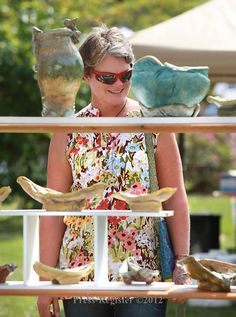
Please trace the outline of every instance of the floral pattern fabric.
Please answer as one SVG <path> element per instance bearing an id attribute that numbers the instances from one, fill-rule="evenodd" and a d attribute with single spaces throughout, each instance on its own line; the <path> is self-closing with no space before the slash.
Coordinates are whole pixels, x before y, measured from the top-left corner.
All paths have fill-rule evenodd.
<path id="1" fill-rule="evenodd" d="M 120 191 L 129 191 L 135 194 L 139 194 L 148 192 L 150 186 L 148 161 L 146 151 L 144 133 L 79 133 L 75 132 L 68 135 L 66 154 L 71 167 L 73 179 L 73 184 L 71 190 L 76 190 L 87 187 L 99 182 L 108 184 L 104 191 L 103 198 L 97 197 L 87 201 L 86 209 L 119 210 L 124 210 L 129 208 L 125 201 L 115 199 L 110 197 L 112 193 Z M 159 269 L 158 241 L 156 230 L 156 222 L 155 218 L 148 217 L 120 216 L 108 216 L 108 255 L 109 281 L 120 280 L 118 273 L 119 268 L 123 260 L 130 256 L 134 256 L 141 266 L 152 269 Z M 64 236 L 60 254 L 60 267 L 69 267 L 70 268 L 83 265 L 93 260 L 94 235 L 93 230 L 93 218 L 90 216 L 67 216 L 63 219 L 67 226 Z M 78 116 L 94 117 L 99 116 L 99 110 L 90 105 L 78 113 Z M 94 278 L 89 275 L 89 279 Z"/>

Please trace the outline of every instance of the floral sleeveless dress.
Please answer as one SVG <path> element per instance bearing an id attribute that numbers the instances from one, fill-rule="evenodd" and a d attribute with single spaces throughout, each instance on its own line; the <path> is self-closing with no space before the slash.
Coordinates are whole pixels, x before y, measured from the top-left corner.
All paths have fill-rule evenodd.
<path id="1" fill-rule="evenodd" d="M 79 189 L 88 187 L 96 183 L 102 182 L 108 185 L 104 191 L 103 199 L 96 197 L 92 200 L 88 200 L 86 209 L 119 210 L 130 209 L 125 201 L 114 199 L 110 197 L 112 193 L 120 191 L 129 191 L 134 194 L 147 193 L 150 186 L 149 177 L 149 169 L 144 136 L 144 133 L 79 133 L 75 132 L 68 135 L 68 140 L 66 150 L 66 154 L 72 170 L 73 180 L 72 191 Z M 129 256 L 134 256 L 138 262 L 140 266 L 152 269 L 160 269 L 158 250 L 158 240 L 156 230 L 155 218 L 148 217 L 120 216 L 108 216 L 108 255 L 109 281 L 120 281 L 118 270 L 123 261 Z M 83 265 L 93 260 L 94 247 L 93 220 L 91 216 L 68 216 L 64 218 L 65 225 L 67 225 L 60 252 L 60 268 L 71 268 Z M 78 113 L 78 116 L 95 117 L 99 117 L 99 110 L 90 104 Z M 90 280 L 94 277 L 90 275 L 88 278 Z"/>

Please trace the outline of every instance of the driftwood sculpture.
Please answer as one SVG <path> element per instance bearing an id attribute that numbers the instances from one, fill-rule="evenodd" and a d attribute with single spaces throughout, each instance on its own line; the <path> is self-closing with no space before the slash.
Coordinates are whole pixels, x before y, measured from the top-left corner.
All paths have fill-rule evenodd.
<path id="1" fill-rule="evenodd" d="M 82 278 L 83 278 L 89 275 L 94 269 L 94 262 L 91 262 L 87 264 L 83 265 L 79 267 L 67 269 L 62 269 L 54 268 L 52 267 L 39 262 L 35 262 L 33 266 L 35 272 L 42 278 L 48 279 L 49 280 L 54 284 L 75 284 L 80 282 Z"/>
<path id="2" fill-rule="evenodd" d="M 102 196 L 106 185 L 102 183 L 94 184 L 93 186 L 76 191 L 72 192 L 64 193 L 53 190 L 52 189 L 43 187 L 36 184 L 24 176 L 17 177 L 17 181 L 21 186 L 26 193 L 34 199 L 39 202 L 43 204 L 43 205 L 46 210 L 69 211 L 75 211 L 80 210 L 85 208 L 87 199 L 92 198 L 96 195 Z"/>
<path id="3" fill-rule="evenodd" d="M 119 273 L 123 279 L 123 281 L 127 284 L 131 284 L 133 280 L 134 281 L 140 282 L 144 282 L 149 285 L 150 284 L 156 279 L 160 276 L 159 271 L 157 270 L 153 270 L 145 268 L 140 267 L 136 261 L 134 257 L 128 257 L 122 264 L 119 270 Z"/>
<path id="4" fill-rule="evenodd" d="M 162 207 L 161 203 L 165 201 L 171 197 L 176 191 L 176 188 L 171 188 L 167 187 L 148 194 L 141 194 L 137 195 L 135 194 L 131 194 L 128 192 L 118 192 L 111 195 L 111 197 L 121 200 L 122 200 L 126 201 L 132 211 L 159 211 L 163 208 Z"/>
<path id="5" fill-rule="evenodd" d="M 7 279 L 7 278 L 10 274 L 14 272 L 17 267 L 17 265 L 13 264 L 5 264 L 1 266 L 0 267 L 0 283 L 5 283 Z"/>
<path id="6" fill-rule="evenodd" d="M 197 280 L 198 284 L 198 288 L 201 289 L 211 291 L 221 291 L 226 292 L 230 291 L 230 284 L 232 280 L 236 280 L 236 265 L 225 262 L 214 260 L 208 259 L 196 260 L 193 256 L 189 256 L 177 262 L 181 265 L 184 265 L 188 274 L 189 274 L 191 278 Z"/>

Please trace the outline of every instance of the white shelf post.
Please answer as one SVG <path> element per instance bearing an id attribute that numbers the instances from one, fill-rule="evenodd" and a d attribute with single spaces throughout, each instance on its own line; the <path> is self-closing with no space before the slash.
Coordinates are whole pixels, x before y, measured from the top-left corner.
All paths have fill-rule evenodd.
<path id="1" fill-rule="evenodd" d="M 95 284 L 96 286 L 107 285 L 108 283 L 108 233 L 107 216 L 94 216 L 94 256 L 95 266 L 94 270 L 95 280 Z"/>
<path id="2" fill-rule="evenodd" d="M 38 275 L 34 272 L 33 268 L 33 264 L 39 259 L 39 215 L 33 216 L 24 215 L 23 218 L 23 244 L 24 248 L 23 253 L 23 275 L 24 283 L 27 285 L 33 284 L 39 280 Z"/>

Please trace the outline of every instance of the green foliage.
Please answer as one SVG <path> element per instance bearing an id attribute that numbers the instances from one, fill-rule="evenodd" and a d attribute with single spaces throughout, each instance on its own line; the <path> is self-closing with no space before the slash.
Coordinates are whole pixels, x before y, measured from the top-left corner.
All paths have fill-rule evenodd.
<path id="1" fill-rule="evenodd" d="M 11 186 L 13 194 L 9 195 L 8 201 L 11 202 L 15 197 L 15 192 L 25 198 L 21 202 L 20 208 L 40 208 L 39 204 L 35 202 L 27 196 L 25 194 L 21 188 L 16 182 L 16 178 L 21 175 L 29 175 L 29 177 L 37 183 L 45 186 L 46 178 L 46 169 L 47 151 L 49 140 L 46 135 L 16 134 L 5 134 L 1 139 L 2 146 L 6 149 L 4 151 L 0 151 L 0 182 L 1 186 L 6 185 Z"/>
<path id="2" fill-rule="evenodd" d="M 219 133 L 211 133 L 209 134 L 192 134 L 186 135 L 185 149 L 186 153 L 186 163 L 185 176 L 186 186 L 188 191 L 206 193 L 212 192 L 214 190 L 219 190 L 220 174 L 232 168 L 234 161 L 233 155 L 230 144 L 230 138 L 229 134 Z"/>

